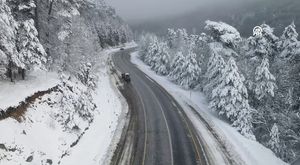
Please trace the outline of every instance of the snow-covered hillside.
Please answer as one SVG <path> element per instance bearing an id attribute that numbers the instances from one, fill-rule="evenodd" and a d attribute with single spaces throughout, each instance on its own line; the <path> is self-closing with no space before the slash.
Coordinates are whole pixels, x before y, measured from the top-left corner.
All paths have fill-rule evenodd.
<path id="1" fill-rule="evenodd" d="M 7 108 L 12 106 L 16 106 L 27 97 L 30 96 L 39 91 L 44 91 L 49 89 L 55 86 L 59 83 L 58 74 L 54 72 L 35 71 L 29 74 L 25 81 L 18 81 L 14 83 L 12 83 L 5 81 L 0 81 L 1 90 L 0 91 L 0 109 L 5 110 L 3 111 L 7 110 Z"/>
<path id="2" fill-rule="evenodd" d="M 105 164 L 109 162 L 119 136 L 116 132 L 122 128 L 120 120 L 126 111 L 126 104 L 120 100 L 120 96 L 111 84 L 109 76 L 107 72 L 106 63 L 109 54 L 120 48 L 108 48 L 114 46 L 123 45 L 131 40 L 131 32 L 129 28 L 116 13 L 113 9 L 102 0 L 47 0 L 28 0 L 24 1 L 14 0 L 0 0 L 0 128 L 1 132 L 0 141 L 0 164 L 10 165 L 25 164 L 75 164 Z"/>
<path id="3" fill-rule="evenodd" d="M 29 76 L 27 80 L 22 81 L 22 85 L 15 84 L 18 88 L 10 88 L 10 93 L 6 90 L 1 91 L 1 97 L 9 100 L 13 100 L 17 94 L 19 101 L 22 101 L 27 97 L 39 90 L 47 89 L 54 86 L 58 86 L 58 89 L 45 94 L 37 98 L 26 110 L 25 114 L 20 114 L 19 119 L 9 117 L 0 121 L 0 128 L 1 132 L 0 141 L 0 164 L 10 165 L 23 164 L 76 164 L 104 164 L 108 163 L 120 135 L 120 131 L 122 128 L 122 121 L 126 112 L 126 103 L 122 101 L 121 96 L 112 85 L 107 69 L 106 62 L 100 62 L 98 66 L 97 77 L 98 75 L 97 88 L 91 94 L 92 98 L 92 102 L 96 105 L 96 109 L 90 108 L 85 111 L 76 111 L 70 101 L 72 100 L 76 101 L 77 96 L 84 97 L 72 92 L 88 90 L 86 87 L 74 78 L 63 80 L 53 73 L 40 72 Z M 103 51 L 101 54 L 101 59 L 105 59 L 111 53 L 120 48 Z M 4 107 L 17 105 L 16 101 L 1 105 Z M 68 84 L 68 88 L 72 88 L 72 91 L 66 92 L 62 83 Z M 8 87 L 15 85 L 8 82 L 7 83 L 1 82 Z M 68 102 L 64 102 L 64 97 L 68 97 Z M 85 102 L 84 105 L 89 105 Z"/>

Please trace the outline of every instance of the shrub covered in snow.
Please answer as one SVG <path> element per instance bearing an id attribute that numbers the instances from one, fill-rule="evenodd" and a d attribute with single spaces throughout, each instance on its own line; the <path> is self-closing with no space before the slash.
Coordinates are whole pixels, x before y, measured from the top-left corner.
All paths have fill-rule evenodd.
<path id="1" fill-rule="evenodd" d="M 95 89 L 96 87 L 96 77 L 92 72 L 92 64 L 88 62 L 86 63 L 82 63 L 80 69 L 78 74 L 77 72 L 77 78 L 85 85 L 91 89 Z"/>
<path id="2" fill-rule="evenodd" d="M 59 121 L 60 121 L 64 124 L 67 129 L 83 129 L 88 126 L 91 121 L 92 123 L 93 117 L 93 116 L 91 112 L 96 108 L 96 106 L 93 102 L 91 94 L 87 88 L 83 85 L 82 85 L 74 80 L 69 76 L 67 76 L 63 74 L 62 76 L 61 74 L 61 84 L 59 85 L 59 89 L 62 94 L 61 103 L 60 101 L 61 107 L 61 112 L 58 117 Z"/>

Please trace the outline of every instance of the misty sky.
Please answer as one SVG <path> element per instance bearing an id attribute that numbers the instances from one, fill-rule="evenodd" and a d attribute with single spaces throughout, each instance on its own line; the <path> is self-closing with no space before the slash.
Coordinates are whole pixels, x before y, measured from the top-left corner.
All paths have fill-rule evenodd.
<path id="1" fill-rule="evenodd" d="M 212 3 L 216 3 L 225 0 L 106 0 L 106 2 L 115 8 L 120 16 L 127 21 L 138 21 L 156 18 L 160 18 L 175 15 L 181 14 L 195 9 L 201 6 L 207 5 Z"/>

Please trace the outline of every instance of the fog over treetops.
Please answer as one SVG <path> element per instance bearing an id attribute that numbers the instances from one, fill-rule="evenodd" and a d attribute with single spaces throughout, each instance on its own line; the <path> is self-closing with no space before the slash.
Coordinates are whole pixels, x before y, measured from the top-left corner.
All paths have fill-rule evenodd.
<path id="1" fill-rule="evenodd" d="M 161 34 L 166 32 L 166 28 L 170 27 L 179 28 L 183 27 L 188 29 L 188 31 L 202 32 L 204 21 L 208 19 L 218 21 L 224 21 L 234 26 L 241 31 L 241 35 L 248 35 L 252 33 L 252 28 L 257 25 L 261 24 L 265 22 L 275 28 L 275 33 L 281 33 L 284 27 L 294 21 L 299 31 L 300 23 L 299 17 L 300 15 L 300 0 L 242 0 L 244 1 L 236 0 L 216 0 L 212 1 L 202 0 L 125 0 L 127 1 L 119 0 L 111 0 L 109 3 L 116 8 L 117 12 L 128 22 L 129 22 L 134 30 L 139 31 L 149 31 L 159 33 Z"/>

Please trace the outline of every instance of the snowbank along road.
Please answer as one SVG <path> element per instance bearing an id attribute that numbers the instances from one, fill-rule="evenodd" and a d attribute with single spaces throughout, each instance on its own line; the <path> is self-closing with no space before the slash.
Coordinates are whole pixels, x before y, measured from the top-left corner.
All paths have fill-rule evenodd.
<path id="1" fill-rule="evenodd" d="M 186 116 L 180 105 L 176 102 L 172 96 L 153 80 L 146 75 L 130 62 L 130 53 L 134 50 L 130 49 L 117 52 L 113 55 L 112 60 L 119 71 L 130 73 L 132 82 L 128 84 L 125 84 L 121 91 L 129 104 L 131 119 L 125 134 L 126 138 L 120 142 L 119 147 L 115 154 L 112 164 L 152 165 L 198 165 L 196 164 L 205 165 L 211 164 L 207 156 L 207 154 L 203 146 L 201 141 L 195 132 L 194 127 Z"/>

